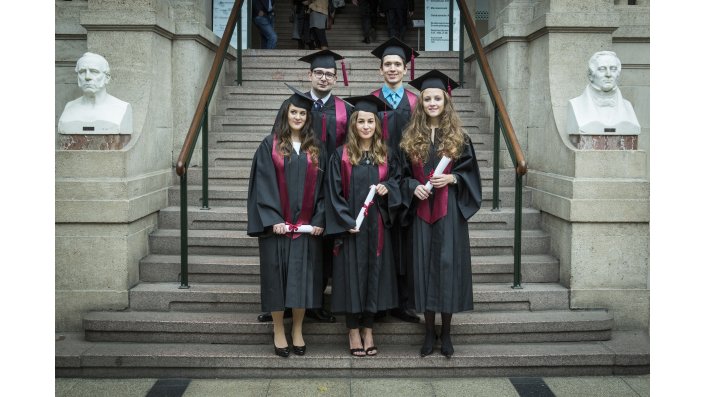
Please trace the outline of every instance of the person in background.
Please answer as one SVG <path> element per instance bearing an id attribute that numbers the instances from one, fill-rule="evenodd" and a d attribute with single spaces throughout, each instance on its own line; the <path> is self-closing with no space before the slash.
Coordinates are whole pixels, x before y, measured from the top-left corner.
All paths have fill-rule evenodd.
<path id="1" fill-rule="evenodd" d="M 261 38 L 261 46 L 265 49 L 272 49 L 276 48 L 277 42 L 277 35 L 274 28 L 274 0 L 252 0 L 252 11 L 253 21 L 255 25 L 259 29 Z"/>
<path id="2" fill-rule="evenodd" d="M 345 313 L 346 325 L 349 331 L 349 344 L 350 354 L 357 357 L 377 355 L 378 351 L 373 338 L 373 325 L 375 312 L 397 307 L 396 277 L 391 242 L 391 227 L 401 200 L 399 189 L 399 171 L 398 162 L 394 152 L 388 151 L 382 136 L 382 132 L 377 112 L 384 109 L 384 102 L 372 95 L 345 98 L 356 107 L 350 118 L 346 144 L 336 150 L 329 160 L 325 199 L 327 234 L 335 238 L 333 266 L 331 310 L 335 313 Z M 362 207 L 364 216 L 358 229 L 356 222 Z M 366 202 L 371 190 L 374 189 L 373 201 Z"/>
<path id="3" fill-rule="evenodd" d="M 424 313 L 426 334 L 420 352 L 421 357 L 431 354 L 436 339 L 435 322 L 437 312 L 441 312 L 441 353 L 449 359 L 455 351 L 450 336 L 452 314 L 473 309 L 473 294 L 468 220 L 479 210 L 482 198 L 480 177 L 476 155 L 468 134 L 462 129 L 460 120 L 451 100 L 450 91 L 459 85 L 440 71 L 433 70 L 409 83 L 420 91 L 420 99 L 413 117 L 404 132 L 400 146 L 403 153 L 401 190 L 404 212 L 404 222 L 410 224 L 409 243 L 414 279 L 414 291 L 413 300 L 416 310 Z M 451 159 L 441 172 L 434 172 L 443 158 Z M 430 182 L 430 189 L 425 185 Z"/>
<path id="4" fill-rule="evenodd" d="M 395 37 L 404 42 L 404 38 L 407 28 L 408 20 L 413 16 L 414 10 L 414 0 L 381 0 L 380 8 L 386 17 L 389 38 Z"/>

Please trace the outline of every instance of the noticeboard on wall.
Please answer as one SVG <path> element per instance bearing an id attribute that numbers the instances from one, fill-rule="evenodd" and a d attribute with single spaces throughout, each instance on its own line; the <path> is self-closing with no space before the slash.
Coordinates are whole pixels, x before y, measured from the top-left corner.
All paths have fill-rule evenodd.
<path id="1" fill-rule="evenodd" d="M 218 37 L 222 37 L 235 1 L 233 0 L 213 0 L 213 31 Z M 244 0 L 241 12 L 242 30 L 242 48 L 244 49 L 248 48 L 248 32 L 250 17 L 249 19 L 248 2 Z M 233 47 L 237 47 L 237 27 L 231 39 L 230 45 Z"/>
<path id="2" fill-rule="evenodd" d="M 449 51 L 449 37 L 448 30 L 450 6 L 451 1 L 447 0 L 425 0 L 425 51 Z M 456 2 L 452 0 L 453 8 L 453 51 L 459 51 L 460 31 L 460 13 Z"/>

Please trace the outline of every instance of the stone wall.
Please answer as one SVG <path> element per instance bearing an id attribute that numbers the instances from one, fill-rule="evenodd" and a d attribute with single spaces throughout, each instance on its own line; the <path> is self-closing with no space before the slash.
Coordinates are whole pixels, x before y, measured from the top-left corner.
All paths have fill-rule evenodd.
<path id="1" fill-rule="evenodd" d="M 124 1 L 112 0 L 56 1 L 56 121 L 66 103 L 82 94 L 76 85 L 75 62 L 84 51 L 102 54 L 110 63 L 112 79 L 108 87 L 108 93 L 132 104 L 134 131 L 127 144 L 118 150 L 97 150 L 94 146 L 64 150 L 57 143 L 55 177 L 55 234 L 56 238 L 55 323 L 57 331 L 80 330 L 82 313 L 92 310 L 121 309 L 128 307 L 128 290 L 139 280 L 139 260 L 149 253 L 148 234 L 157 227 L 157 212 L 167 206 L 167 191 L 175 179 L 173 168 L 211 65 L 218 39 L 206 28 L 202 0 L 133 0 L 127 8 Z M 225 62 L 221 79 L 226 79 L 231 70 L 230 61 Z M 217 91 L 211 106 L 216 106 Z M 231 48 L 229 59 L 233 59 Z"/>
<path id="2" fill-rule="evenodd" d="M 614 313 L 617 329 L 649 328 L 649 183 L 648 156 L 650 128 L 649 107 L 649 2 L 638 2 L 636 7 L 605 0 L 516 0 L 493 3 L 490 12 L 490 32 L 482 38 L 492 69 L 530 169 L 525 184 L 532 192 L 532 205 L 542 210 L 544 227 L 551 235 L 553 253 L 561 262 L 560 282 L 571 289 L 571 308 L 608 308 Z M 622 61 L 621 91 L 632 103 L 642 128 L 638 150 L 577 150 L 569 141 L 565 128 L 568 100 L 581 94 L 587 83 L 587 59 L 599 50 L 614 50 Z M 465 78 L 480 88 L 489 113 L 493 110 L 476 63 L 471 55 Z M 500 160 L 504 166 L 511 166 L 511 160 L 503 147 Z"/>

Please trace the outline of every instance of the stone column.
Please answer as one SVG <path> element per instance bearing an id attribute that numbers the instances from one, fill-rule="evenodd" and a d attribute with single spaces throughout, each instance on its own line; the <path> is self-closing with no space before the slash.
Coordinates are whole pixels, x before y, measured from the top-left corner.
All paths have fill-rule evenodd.
<path id="1" fill-rule="evenodd" d="M 172 59 L 171 40 L 174 30 L 168 0 L 123 1 L 111 0 L 89 0 L 84 8 L 73 7 L 79 16 L 75 19 L 86 32 L 86 50 L 103 55 L 110 63 L 112 76 L 109 91 L 133 105 L 134 131 L 128 144 L 116 150 L 108 150 L 80 145 L 69 150 L 58 148 L 56 152 L 56 254 L 56 330 L 67 331 L 81 329 L 81 315 L 89 310 L 122 309 L 128 307 L 128 289 L 137 283 L 139 276 L 139 259 L 148 254 L 148 234 L 157 226 L 157 211 L 167 205 L 167 190 L 171 180 L 172 112 L 170 104 L 172 93 Z"/>
<path id="2" fill-rule="evenodd" d="M 608 308 L 613 312 L 617 329 L 649 328 L 649 186 L 647 153 L 649 132 L 648 101 L 649 92 L 648 69 L 648 4 L 639 6 L 616 5 L 609 0 L 515 0 L 493 4 L 491 11 L 491 30 L 483 39 L 483 45 L 487 47 L 489 60 L 528 163 L 527 187 L 531 189 L 533 205 L 543 211 L 544 227 L 551 235 L 552 253 L 561 260 L 560 282 L 571 289 L 571 308 Z M 615 50 L 623 61 L 621 86 L 625 97 L 632 102 L 642 127 L 638 150 L 576 150 L 565 132 L 565 117 L 568 100 L 579 95 L 586 86 L 587 59 L 599 50 Z M 479 88 L 485 86 L 480 73 L 473 72 Z M 510 167 L 510 161 L 504 153 L 501 164 Z"/>

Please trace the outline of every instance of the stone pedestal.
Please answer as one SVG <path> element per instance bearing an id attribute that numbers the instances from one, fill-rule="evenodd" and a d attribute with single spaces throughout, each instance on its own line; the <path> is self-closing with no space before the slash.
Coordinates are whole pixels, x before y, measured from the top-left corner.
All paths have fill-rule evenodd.
<path id="1" fill-rule="evenodd" d="M 602 134 L 598 135 L 582 134 L 571 134 L 569 135 L 571 143 L 578 149 L 583 150 L 638 150 L 638 135 L 606 135 Z"/>

